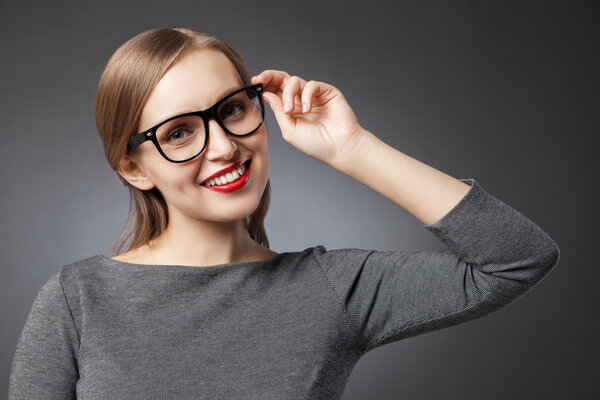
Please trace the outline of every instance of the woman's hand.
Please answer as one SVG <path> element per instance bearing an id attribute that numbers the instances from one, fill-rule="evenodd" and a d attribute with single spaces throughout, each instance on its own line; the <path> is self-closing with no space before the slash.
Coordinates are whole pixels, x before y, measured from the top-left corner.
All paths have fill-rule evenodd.
<path id="1" fill-rule="evenodd" d="M 280 127 L 283 138 L 290 144 L 311 157 L 330 165 L 347 150 L 358 144 L 362 135 L 366 132 L 359 124 L 353 111 L 340 91 L 332 85 L 317 81 L 307 81 L 296 76 L 291 76 L 284 71 L 272 70 L 266 70 L 251 79 L 253 84 L 262 83 L 265 90 L 263 96 L 273 111 Z"/>

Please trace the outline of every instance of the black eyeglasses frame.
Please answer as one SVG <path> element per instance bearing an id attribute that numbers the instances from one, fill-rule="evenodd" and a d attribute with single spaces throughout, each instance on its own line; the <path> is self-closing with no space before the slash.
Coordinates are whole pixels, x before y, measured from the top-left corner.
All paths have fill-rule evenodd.
<path id="1" fill-rule="evenodd" d="M 175 163 L 183 163 L 191 160 L 197 157 L 205 150 L 209 137 L 209 128 L 208 124 L 209 120 L 214 118 L 222 129 L 226 132 L 234 136 L 239 137 L 247 136 L 257 131 L 264 122 L 264 115 L 265 109 L 262 95 L 264 90 L 263 85 L 259 84 L 247 86 L 239 89 L 227 95 L 206 110 L 190 112 L 173 116 L 165 120 L 145 131 L 134 135 L 130 138 L 127 147 L 127 152 L 129 152 L 148 140 L 152 141 L 159 152 L 166 160 Z M 200 116 L 204 122 L 205 130 L 205 139 L 203 148 L 195 155 L 187 159 L 179 161 L 173 160 L 166 156 L 160 147 L 156 134 L 157 129 L 164 124 L 174 119 L 191 115 Z M 233 133 L 226 128 L 221 120 L 217 115 L 216 111 L 220 105 L 234 95 L 245 90 L 254 90 L 258 95 L 261 107 L 261 121 L 255 129 L 248 133 L 240 135 Z"/>

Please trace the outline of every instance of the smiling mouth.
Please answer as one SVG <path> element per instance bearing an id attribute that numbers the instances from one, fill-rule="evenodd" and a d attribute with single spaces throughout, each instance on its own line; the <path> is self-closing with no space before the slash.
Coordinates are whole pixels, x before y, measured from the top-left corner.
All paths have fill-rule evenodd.
<path id="1" fill-rule="evenodd" d="M 239 167 L 230 171 L 220 175 L 214 178 L 209 179 L 205 181 L 199 185 L 207 187 L 218 186 L 225 186 L 231 183 L 233 183 L 241 179 L 245 175 L 250 165 L 251 160 L 247 160 Z"/>

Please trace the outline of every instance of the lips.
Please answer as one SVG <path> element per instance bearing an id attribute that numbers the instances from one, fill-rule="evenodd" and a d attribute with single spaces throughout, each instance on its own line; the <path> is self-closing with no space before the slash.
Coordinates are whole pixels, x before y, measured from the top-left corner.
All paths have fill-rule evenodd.
<path id="1" fill-rule="evenodd" d="M 211 186 L 207 185 L 201 186 L 205 189 L 216 192 L 221 193 L 229 193 L 238 191 L 247 186 L 247 185 L 250 180 L 250 176 L 251 172 L 250 164 L 249 162 L 247 167 L 241 167 L 246 169 L 241 176 L 235 180 L 231 182 L 219 185 L 215 185 Z"/>
<path id="2" fill-rule="evenodd" d="M 209 180 L 227 173 L 236 169 L 245 164 L 245 165 L 247 169 L 250 164 L 250 160 L 244 160 L 237 162 L 232 165 L 228 167 L 218 171 L 211 175 L 203 181 L 201 183 L 202 187 L 203 185 L 204 187 Z"/>

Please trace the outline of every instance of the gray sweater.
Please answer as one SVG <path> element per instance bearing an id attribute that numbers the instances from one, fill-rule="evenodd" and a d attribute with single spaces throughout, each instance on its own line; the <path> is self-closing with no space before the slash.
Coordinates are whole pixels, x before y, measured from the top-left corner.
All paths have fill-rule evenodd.
<path id="1" fill-rule="evenodd" d="M 340 399 L 348 378 L 360 357 L 378 346 L 478 318 L 501 308 L 531 289 L 559 262 L 559 248 L 546 232 L 514 209 L 484 191 L 474 179 L 460 179 L 471 187 L 459 203 L 435 224 L 423 225 L 447 246 L 447 250 L 379 251 L 349 248 L 329 250 L 320 245 L 297 252 L 284 252 L 269 260 L 198 267 L 175 265 L 144 265 L 116 261 L 102 254 L 66 265 L 52 275 L 36 296 L 16 347 L 9 382 L 9 399 Z"/>

